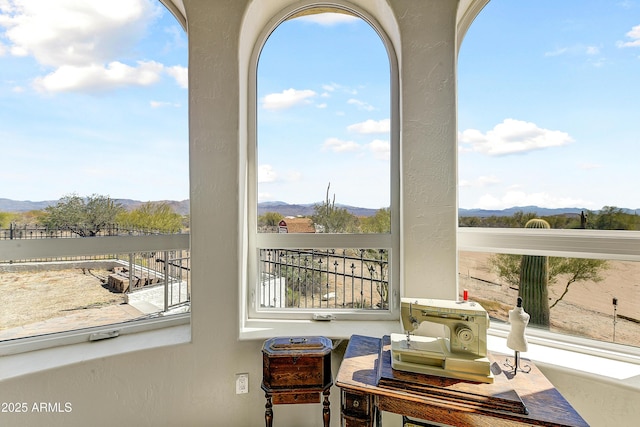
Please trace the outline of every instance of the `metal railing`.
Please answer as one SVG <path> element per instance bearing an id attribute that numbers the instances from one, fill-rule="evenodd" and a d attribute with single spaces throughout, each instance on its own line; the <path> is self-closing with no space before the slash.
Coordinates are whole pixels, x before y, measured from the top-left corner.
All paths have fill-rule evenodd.
<path id="1" fill-rule="evenodd" d="M 99 236 L 80 239 L 78 235 L 67 230 L 49 230 L 40 226 L 20 227 L 13 225 L 8 229 L 0 229 L 0 271 L 40 269 L 96 268 L 105 267 L 113 270 L 115 277 L 113 281 L 118 284 L 116 291 L 131 294 L 144 289 L 164 287 L 164 296 L 152 297 L 155 305 L 160 307 L 159 311 L 166 311 L 179 306 L 187 308 L 190 302 L 190 255 L 188 249 L 163 250 L 162 246 L 169 244 L 173 247 L 189 247 L 182 244 L 176 245 L 175 240 L 184 241 L 184 236 L 177 235 L 173 236 L 147 230 L 138 230 L 113 227 L 103 230 Z M 117 253 L 111 249 L 124 247 L 139 249 L 129 253 Z M 158 250 L 144 250 L 145 247 L 158 247 Z M 16 242 L 16 240 L 29 240 L 29 242 Z"/>
<path id="2" fill-rule="evenodd" d="M 163 273 L 164 271 L 164 310 L 165 312 L 174 307 L 183 306 L 190 303 L 191 292 L 190 271 L 190 258 L 187 252 L 187 256 L 177 257 L 175 251 L 170 252 L 164 251 L 164 259 L 155 260 L 164 264 Z"/>
<path id="3" fill-rule="evenodd" d="M 264 308 L 320 308 L 343 309 L 389 309 L 388 251 L 384 249 L 332 249 L 328 250 L 310 249 L 260 249 L 259 259 L 260 271 L 260 305 Z"/>
<path id="4" fill-rule="evenodd" d="M 71 238 L 79 238 L 83 237 L 76 232 L 66 228 L 56 229 L 51 229 L 41 225 L 19 225 L 11 223 L 9 228 L 0 229 L 0 240 L 27 239 Z M 95 236 L 113 236 L 136 235 L 165 234 L 156 230 L 140 229 L 128 228 L 117 225 L 108 225 L 99 231 Z"/>

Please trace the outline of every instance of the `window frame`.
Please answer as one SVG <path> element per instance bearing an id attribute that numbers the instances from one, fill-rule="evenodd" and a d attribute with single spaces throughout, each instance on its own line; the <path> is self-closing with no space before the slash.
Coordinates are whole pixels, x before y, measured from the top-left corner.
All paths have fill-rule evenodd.
<path id="1" fill-rule="evenodd" d="M 129 336 L 118 345 L 107 346 L 106 350 L 99 350 L 100 354 L 119 354 L 126 348 L 146 349 L 160 346 L 191 342 L 191 309 L 189 312 L 93 327 L 74 329 L 53 333 L 12 339 L 0 342 L 0 356 L 8 365 L 13 364 L 15 369 L 10 372 L 0 371 L 0 380 L 19 375 L 21 371 L 30 372 L 31 367 L 24 367 L 23 358 L 25 353 L 37 358 L 42 357 L 40 365 L 44 366 L 50 363 L 53 367 L 58 363 L 47 359 L 48 352 L 64 352 L 71 345 L 86 345 L 97 340 L 90 335 L 95 334 L 117 332 L 114 338 Z M 180 234 L 136 236 L 105 236 L 86 238 L 60 238 L 0 240 L 0 259 L 33 259 L 94 256 L 118 253 L 146 252 L 178 250 L 190 250 L 190 233 Z M 165 8 L 185 32 L 188 42 L 188 34 L 185 14 L 171 0 L 157 0 L 159 6 Z M 66 356 L 70 361 L 74 359 L 87 360 L 82 354 L 72 351 Z M 149 341 L 138 337 L 143 334 L 148 337 Z M 37 356 L 39 349 L 44 356 Z M 186 149 L 190 151 L 189 140 Z"/>
<path id="2" fill-rule="evenodd" d="M 189 249 L 190 241 L 190 234 L 175 234 L 171 235 L 125 236 L 110 236 L 86 238 L 26 239 L 0 240 L 0 259 L 32 259 L 97 255 L 128 252 L 147 252 L 169 250 L 182 250 Z M 117 331 L 117 337 L 156 329 L 190 324 L 191 312 L 152 319 L 144 319 L 127 322 L 87 328 L 75 329 L 43 335 L 25 337 L 0 342 L 0 357 L 15 354 L 22 353 L 54 347 L 91 341 L 91 335 L 96 333 Z"/>
<path id="3" fill-rule="evenodd" d="M 244 221 L 244 252 L 242 258 L 242 280 L 240 297 L 241 331 L 250 323 L 266 324 L 272 321 L 311 321 L 316 313 L 330 316 L 332 320 L 359 321 L 394 321 L 399 318 L 400 266 L 400 148 L 399 113 L 399 74 L 397 58 L 390 39 L 375 20 L 365 12 L 352 6 L 341 3 L 328 3 L 316 2 L 285 9 L 273 18 L 260 34 L 251 54 L 248 76 L 248 127 L 246 156 L 247 160 L 246 175 Z M 391 232 L 387 234 L 284 234 L 257 232 L 257 190 L 258 186 L 257 139 L 257 120 L 259 104 L 257 97 L 257 74 L 259 57 L 267 40 L 280 24 L 300 13 L 319 8 L 339 10 L 357 17 L 367 22 L 378 35 L 386 50 L 390 69 L 390 182 Z M 389 249 L 389 310 L 332 309 L 328 308 L 307 309 L 259 310 L 259 300 L 258 260 L 260 248 L 295 249 L 303 248 L 326 249 L 351 248 L 364 249 Z"/>
<path id="4" fill-rule="evenodd" d="M 458 251 L 529 255 L 542 255 L 560 257 L 629 261 L 640 262 L 640 231 L 602 230 L 537 229 L 483 228 L 458 227 Z M 533 328 L 527 328 L 527 335 L 529 342 L 549 347 L 627 362 L 640 363 L 640 348 L 618 343 L 612 343 Z M 510 326 L 492 322 L 489 333 L 494 336 L 506 338 Z"/>

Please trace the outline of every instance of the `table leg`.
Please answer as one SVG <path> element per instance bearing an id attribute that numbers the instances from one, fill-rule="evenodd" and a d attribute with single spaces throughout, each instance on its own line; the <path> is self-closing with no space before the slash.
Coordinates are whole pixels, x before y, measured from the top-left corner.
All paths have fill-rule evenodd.
<path id="1" fill-rule="evenodd" d="M 265 411 L 265 423 L 266 427 L 272 427 L 273 422 L 272 397 L 270 393 L 265 393 L 266 400 Z"/>
<path id="2" fill-rule="evenodd" d="M 329 427 L 330 423 L 330 404 L 329 397 L 330 393 L 329 388 L 322 393 L 324 397 L 323 404 L 323 415 L 324 427 Z"/>

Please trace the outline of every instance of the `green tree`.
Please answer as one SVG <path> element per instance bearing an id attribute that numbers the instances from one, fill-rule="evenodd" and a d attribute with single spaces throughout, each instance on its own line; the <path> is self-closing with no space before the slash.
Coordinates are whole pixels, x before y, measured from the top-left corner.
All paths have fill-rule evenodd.
<path id="1" fill-rule="evenodd" d="M 9 228 L 10 224 L 13 222 L 16 217 L 16 214 L 8 212 L 0 212 L 0 228 Z"/>
<path id="2" fill-rule="evenodd" d="M 181 231 L 183 224 L 182 216 L 176 213 L 168 203 L 164 202 L 148 202 L 130 212 L 120 212 L 117 218 L 118 224 L 122 226 L 150 231 L 166 233 L 175 233 Z"/>
<path id="3" fill-rule="evenodd" d="M 381 308 L 387 308 L 389 300 L 388 291 L 388 250 L 365 249 L 363 255 L 366 260 L 365 263 L 372 279 L 376 281 L 376 289 L 381 298 Z M 389 208 L 381 208 L 372 216 L 361 219 L 361 230 L 365 233 L 391 233 L 391 212 Z"/>
<path id="4" fill-rule="evenodd" d="M 637 215 L 633 215 L 626 213 L 623 209 L 612 206 L 604 206 L 598 214 L 591 212 L 589 214 L 588 228 L 592 228 L 602 230 L 631 230 L 638 229 L 639 224 Z"/>
<path id="5" fill-rule="evenodd" d="M 560 276 L 566 277 L 566 281 L 562 294 L 550 305 L 550 309 L 555 307 L 559 301 L 561 301 L 568 292 L 571 284 L 578 282 L 592 281 L 596 283 L 601 282 L 603 278 L 600 273 L 608 269 L 609 265 L 606 260 L 569 258 L 562 258 L 550 257 L 550 284 L 555 284 Z"/>
<path id="6" fill-rule="evenodd" d="M 311 218 L 315 225 L 320 226 L 324 233 L 344 233 L 357 232 L 359 228 L 359 219 L 347 211 L 347 209 L 335 206 L 335 193 L 332 200 L 329 199 L 330 182 L 327 188 L 325 201 L 323 203 L 314 205 L 314 213 Z"/>
<path id="7" fill-rule="evenodd" d="M 258 226 L 265 227 L 273 227 L 278 225 L 280 221 L 284 218 L 282 214 L 275 212 L 266 212 L 266 213 L 258 217 Z"/>
<path id="8" fill-rule="evenodd" d="M 46 207 L 43 219 L 43 224 L 49 229 L 67 230 L 82 237 L 86 237 L 95 236 L 102 231 L 114 226 L 116 223 L 116 217 L 124 209 L 121 204 L 115 202 L 107 196 L 104 196 L 95 194 L 85 198 L 81 197 L 76 194 L 71 194 L 60 199 L 56 205 Z"/>
<path id="9" fill-rule="evenodd" d="M 603 280 L 601 273 L 609 268 L 608 262 L 604 260 L 575 258 L 549 257 L 549 276 L 548 280 L 549 286 L 553 286 L 557 284 L 562 283 L 564 287 L 563 291 L 559 297 L 549 305 L 549 309 L 554 308 L 565 296 L 568 292 L 570 286 L 574 283 L 592 281 L 597 283 Z M 497 273 L 500 278 L 512 288 L 519 289 L 520 283 L 520 272 L 522 255 L 504 254 L 496 254 L 489 258 L 489 263 L 492 269 Z"/>
<path id="10" fill-rule="evenodd" d="M 386 233 L 390 233 L 391 229 L 391 213 L 390 208 L 380 208 L 373 216 L 362 218 L 360 222 L 361 224 L 361 231 L 364 233 L 378 233 L 382 234 Z"/>

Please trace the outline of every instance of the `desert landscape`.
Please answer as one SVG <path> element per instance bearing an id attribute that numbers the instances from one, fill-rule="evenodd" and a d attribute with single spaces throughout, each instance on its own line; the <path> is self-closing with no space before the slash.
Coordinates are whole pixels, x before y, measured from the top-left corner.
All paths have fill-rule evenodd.
<path id="1" fill-rule="evenodd" d="M 29 329 L 24 327 L 25 333 L 17 336 L 15 331 L 25 326 L 40 324 L 56 318 L 65 318 L 70 321 L 59 323 L 65 327 L 82 318 L 82 327 L 101 324 L 110 319 L 128 320 L 140 314 L 125 304 L 124 294 L 111 292 L 105 284 L 109 274 L 107 270 L 77 268 L 57 271 L 19 272 L 3 272 L 0 276 L 0 300 L 3 304 L 0 314 L 0 340 L 9 339 L 27 334 Z M 572 284 L 568 293 L 551 311 L 551 330 L 564 333 L 610 342 L 614 341 L 614 309 L 612 301 L 615 296 L 618 302 L 615 329 L 615 342 L 640 347 L 640 262 L 610 261 L 610 268 L 602 274 L 605 278 L 601 283 L 585 282 Z M 471 299 L 480 302 L 494 320 L 507 321 L 509 311 L 516 303 L 517 291 L 500 282 L 499 277 L 489 269 L 487 261 L 490 255 L 476 252 L 461 252 L 459 260 L 459 290 L 467 289 Z M 555 301 L 564 288 L 561 281 L 550 288 L 550 298 Z M 365 298 L 370 302 L 372 297 L 365 287 Z"/>
<path id="2" fill-rule="evenodd" d="M 76 269 L 23 272 L 1 272 L 0 277 L 0 299 L 2 306 L 0 313 L 0 341 L 41 333 L 57 332 L 75 328 L 101 325 L 113 320 L 133 318 L 137 311 L 124 304 L 124 294 L 113 293 L 105 286 L 109 272 L 102 269 Z M 49 322 L 59 318 L 60 322 Z"/>
<path id="3" fill-rule="evenodd" d="M 640 347 L 640 263 L 627 261 L 609 261 L 609 269 L 602 273 L 604 280 L 598 283 L 590 282 L 578 282 L 571 285 L 568 293 L 551 311 L 551 330 L 558 332 L 605 341 L 612 342 L 614 330 L 614 316 L 613 297 L 617 298 L 617 319 L 615 327 L 615 342 Z M 489 269 L 487 261 L 491 254 L 475 252 L 461 252 L 459 259 L 459 290 L 468 289 L 470 298 L 481 303 L 490 314 L 492 318 L 504 321 L 508 320 L 508 310 L 514 307 L 517 301 L 518 291 L 500 282 L 499 277 Z M 549 296 L 552 302 L 556 300 L 565 288 L 561 277 L 557 284 L 549 288 Z"/>

